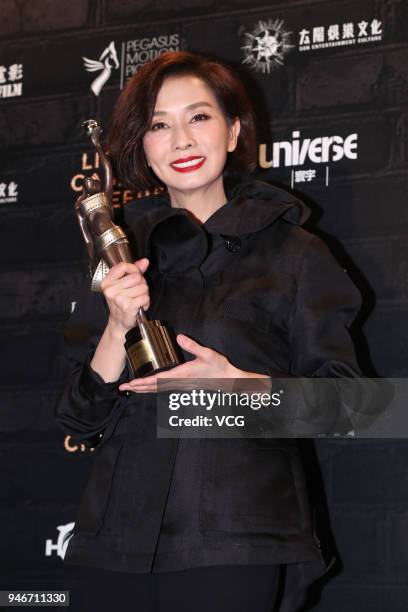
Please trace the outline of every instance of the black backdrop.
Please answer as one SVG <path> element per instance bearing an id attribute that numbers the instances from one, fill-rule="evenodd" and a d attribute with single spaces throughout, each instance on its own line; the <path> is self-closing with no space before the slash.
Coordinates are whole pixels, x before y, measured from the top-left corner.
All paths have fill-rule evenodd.
<path id="1" fill-rule="evenodd" d="M 80 121 L 94 115 L 106 124 L 120 89 L 139 65 L 166 49 L 187 49 L 214 53 L 239 68 L 258 107 L 260 126 L 258 177 L 284 186 L 302 196 L 313 210 L 311 228 L 323 236 L 364 295 L 364 307 L 353 330 L 362 368 L 366 374 L 399 378 L 407 375 L 408 255 L 405 246 L 407 238 L 408 92 L 408 3 L 400 0 L 291 0 L 287 2 L 246 0 L 112 0 L 32 0 L 26 3 L 2 0 L 0 8 L 0 290 L 1 343 L 0 454 L 1 588 L 41 589 L 74 588 L 77 568 L 63 567 L 64 535 L 69 532 L 92 461 L 92 451 L 74 443 L 55 426 L 53 414 L 56 399 L 66 377 L 62 355 L 62 327 L 74 307 L 86 257 L 72 209 L 82 177 L 98 171 L 98 161 L 80 133 Z M 318 500 L 322 511 L 326 503 L 343 568 L 328 584 L 314 610 L 336 612 L 347 610 L 405 612 L 408 602 L 408 446 L 405 440 L 333 440 L 318 441 L 315 448 L 326 495 Z M 124 204 L 132 195 L 116 187 L 115 204 Z"/>

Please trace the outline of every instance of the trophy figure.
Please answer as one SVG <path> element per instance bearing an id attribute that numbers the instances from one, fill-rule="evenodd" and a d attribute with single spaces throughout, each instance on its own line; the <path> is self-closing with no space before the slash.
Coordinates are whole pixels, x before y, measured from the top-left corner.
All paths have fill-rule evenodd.
<path id="1" fill-rule="evenodd" d="M 101 127 L 93 118 L 84 122 L 83 126 L 99 154 L 104 173 L 104 190 L 99 180 L 90 178 L 84 179 L 82 192 L 75 203 L 76 215 L 88 250 L 91 278 L 91 291 L 101 292 L 101 282 L 112 266 L 121 262 L 134 263 L 127 235 L 113 220 L 113 210 L 112 196 L 113 182 L 111 165 L 100 144 Z M 171 331 L 158 320 L 150 321 L 141 307 L 136 318 L 136 326 L 126 333 L 125 347 L 129 364 L 135 378 L 141 378 L 174 367 L 182 362 L 182 357 Z"/>

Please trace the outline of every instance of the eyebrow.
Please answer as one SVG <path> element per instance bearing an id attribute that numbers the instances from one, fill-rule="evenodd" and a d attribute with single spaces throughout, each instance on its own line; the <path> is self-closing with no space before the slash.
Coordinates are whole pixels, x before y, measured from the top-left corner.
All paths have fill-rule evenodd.
<path id="1" fill-rule="evenodd" d="M 204 106 L 208 107 L 213 108 L 213 105 L 205 101 L 201 101 L 194 103 L 190 104 L 185 107 L 186 110 L 192 110 L 198 107 Z M 153 116 L 161 115 L 165 115 L 168 113 L 165 111 L 154 111 Z"/>

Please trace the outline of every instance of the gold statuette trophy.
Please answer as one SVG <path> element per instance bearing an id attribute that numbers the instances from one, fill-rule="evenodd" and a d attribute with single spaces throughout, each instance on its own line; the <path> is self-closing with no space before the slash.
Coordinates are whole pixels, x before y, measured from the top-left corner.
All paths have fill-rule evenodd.
<path id="1" fill-rule="evenodd" d="M 96 120 L 90 119 L 84 122 L 83 126 L 99 154 L 104 173 L 104 190 L 99 180 L 86 178 L 83 183 L 83 191 L 74 204 L 79 224 L 90 256 L 91 291 L 101 292 L 101 281 L 112 266 L 121 262 L 134 262 L 127 237 L 122 228 L 116 225 L 113 220 L 112 185 L 112 170 L 111 165 L 100 144 L 101 129 Z M 142 307 L 137 313 L 136 324 L 126 335 L 125 347 L 129 364 L 136 378 L 147 376 L 173 367 L 182 362 L 182 357 L 172 333 L 158 320 L 149 321 Z"/>

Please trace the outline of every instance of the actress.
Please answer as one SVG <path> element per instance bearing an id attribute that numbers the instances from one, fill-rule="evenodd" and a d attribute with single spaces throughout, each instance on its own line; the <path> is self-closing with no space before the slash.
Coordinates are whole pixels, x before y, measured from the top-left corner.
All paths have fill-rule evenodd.
<path id="1" fill-rule="evenodd" d="M 136 262 L 115 265 L 102 282 L 103 296 L 87 292 L 75 316 L 93 335 L 84 356 L 77 355 L 72 375 L 58 406 L 58 421 L 76 439 L 97 447 L 95 461 L 66 554 L 66 562 L 84 566 L 84 586 L 95 609 L 110 609 L 115 604 L 112 575 L 116 575 L 121 585 L 120 610 L 271 612 L 276 604 L 280 610 L 295 611 L 302 603 L 307 585 L 325 569 L 313 525 L 297 443 L 295 439 L 157 439 L 156 431 L 155 394 L 159 378 L 271 378 L 286 376 L 303 377 L 360 376 L 348 328 L 358 311 L 359 294 L 320 238 L 301 228 L 309 213 L 303 203 L 289 193 L 248 177 L 257 160 L 253 113 L 241 81 L 232 70 L 218 61 L 185 51 L 162 54 L 139 70 L 126 86 L 115 107 L 109 139 L 109 150 L 118 178 L 133 189 L 165 188 L 161 195 L 134 201 L 125 207 L 125 229 L 131 239 Z M 125 333 L 134 326 L 140 306 L 153 318 L 165 320 L 175 331 L 186 362 L 170 371 L 132 381 L 123 348 Z M 72 318 L 71 337 L 80 329 Z"/>

